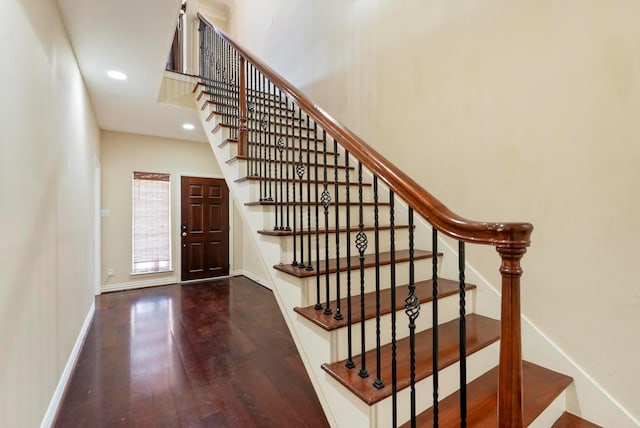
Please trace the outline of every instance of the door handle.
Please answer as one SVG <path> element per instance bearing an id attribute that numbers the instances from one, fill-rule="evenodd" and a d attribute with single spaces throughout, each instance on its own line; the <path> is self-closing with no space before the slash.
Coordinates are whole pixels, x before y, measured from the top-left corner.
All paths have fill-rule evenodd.
<path id="1" fill-rule="evenodd" d="M 188 225 L 187 223 L 183 223 L 181 226 L 182 234 L 181 232 L 182 237 L 186 237 L 187 235 Z"/>

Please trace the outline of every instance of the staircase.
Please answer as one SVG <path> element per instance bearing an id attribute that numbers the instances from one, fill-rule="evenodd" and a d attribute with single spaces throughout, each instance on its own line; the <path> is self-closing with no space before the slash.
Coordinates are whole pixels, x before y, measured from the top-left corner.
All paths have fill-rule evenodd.
<path id="1" fill-rule="evenodd" d="M 573 379 L 520 358 L 520 260 L 528 245 L 532 227 L 525 223 L 478 223 L 459 218 L 389 162 L 310 101 L 277 74 L 215 28 L 205 17 L 201 15 L 201 82 L 193 89 L 206 133 L 245 222 L 255 230 L 256 245 L 271 271 L 274 293 L 329 420 L 335 427 L 364 428 L 440 426 L 444 427 L 595 426 L 565 412 L 564 392 Z M 501 258 L 502 288 L 501 321 L 475 312 L 476 285 L 466 282 L 465 244 L 495 246 Z"/>

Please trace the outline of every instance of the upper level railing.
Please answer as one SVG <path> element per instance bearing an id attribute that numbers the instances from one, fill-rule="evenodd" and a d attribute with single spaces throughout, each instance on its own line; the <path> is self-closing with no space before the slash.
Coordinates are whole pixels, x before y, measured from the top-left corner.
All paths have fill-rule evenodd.
<path id="1" fill-rule="evenodd" d="M 381 184 L 388 188 L 387 203 L 392 232 L 391 257 L 395 257 L 394 226 L 394 201 L 397 196 L 408 205 L 409 237 L 409 256 L 412 267 L 415 257 L 413 228 L 415 212 L 433 226 L 432 252 L 437 255 L 437 232 L 459 240 L 461 309 L 460 334 L 464 339 L 464 242 L 495 246 L 501 258 L 502 293 L 498 409 L 499 427 L 523 427 L 522 400 L 522 374 L 520 293 L 521 259 L 530 243 L 532 225 L 528 223 L 477 222 L 458 216 L 395 165 L 332 117 L 276 72 L 217 28 L 205 16 L 198 14 L 201 21 L 201 79 L 216 100 L 216 106 L 238 143 L 238 156 L 247 159 L 247 175 L 260 181 L 260 201 L 276 205 L 276 223 L 273 230 L 289 231 L 293 222 L 294 265 L 308 270 L 321 269 L 321 263 L 328 260 L 328 234 L 325 234 L 327 253 L 321 262 L 319 239 L 321 232 L 319 206 L 323 208 L 325 233 L 329 224 L 329 206 L 335 206 L 335 230 L 343 219 L 338 214 L 339 204 L 346 204 L 346 234 L 350 240 L 351 223 L 350 219 L 351 187 L 357 188 L 358 226 L 355 242 L 362 270 L 367 243 L 363 222 L 362 169 L 366 168 L 373 175 L 376 249 L 378 244 L 380 193 Z M 411 329 L 419 312 L 419 304 L 415 299 L 415 277 L 411 266 L 409 292 L 405 306 Z M 437 257 L 433 257 L 434 328 L 437 324 Z M 332 201 L 327 176 L 327 154 L 332 155 L 335 191 Z M 338 189 L 338 169 L 346 170 L 346 197 Z M 350 158 L 357 164 L 358 179 L 352 183 L 349 178 Z M 327 278 L 325 313 L 333 313 L 328 304 L 330 292 Z M 316 308 L 323 309 L 320 299 L 321 283 L 318 278 Z M 379 355 L 374 386 L 381 387 Z M 463 400 L 466 378 L 461 362 L 461 387 Z M 437 387 L 437 352 L 434 356 L 434 383 Z M 437 424 L 437 388 L 434 392 L 434 417 Z M 312 253 L 311 235 L 316 237 L 314 265 Z M 351 362 L 351 333 L 349 329 L 349 356 L 347 367 Z M 347 294 L 350 298 L 351 275 L 348 275 Z M 461 340 L 461 358 L 466 358 L 463 341 Z M 360 376 L 369 375 L 365 367 L 360 367 Z M 465 410 L 461 410 L 461 425 L 465 425 Z M 306 208 L 307 229 L 305 233 L 303 212 Z M 437 349 L 437 329 L 435 329 L 433 346 Z M 340 285 L 338 276 L 337 298 L 340 302 Z M 338 153 L 344 153 L 344 161 L 338 162 Z M 350 245 L 347 245 L 347 264 L 350 259 Z M 330 268 L 327 264 L 324 271 L 328 278 Z M 339 305 L 335 315 L 343 316 Z M 259 113 L 258 105 L 263 106 L 265 113 Z M 341 245 L 336 237 L 337 252 Z M 349 305 L 348 314 L 350 322 L 351 309 Z M 376 274 L 377 292 L 379 279 Z"/>

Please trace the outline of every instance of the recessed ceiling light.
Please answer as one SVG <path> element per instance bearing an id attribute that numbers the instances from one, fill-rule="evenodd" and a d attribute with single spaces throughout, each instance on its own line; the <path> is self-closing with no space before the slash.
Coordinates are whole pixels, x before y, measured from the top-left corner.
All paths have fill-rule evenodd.
<path id="1" fill-rule="evenodd" d="M 181 126 L 186 130 L 194 130 L 195 128 L 196 127 L 192 124 L 190 123 L 186 123 Z"/>
<path id="2" fill-rule="evenodd" d="M 125 73 L 115 70 L 111 70 L 107 72 L 107 74 L 108 76 L 116 80 L 125 80 L 127 79 L 127 75 Z"/>

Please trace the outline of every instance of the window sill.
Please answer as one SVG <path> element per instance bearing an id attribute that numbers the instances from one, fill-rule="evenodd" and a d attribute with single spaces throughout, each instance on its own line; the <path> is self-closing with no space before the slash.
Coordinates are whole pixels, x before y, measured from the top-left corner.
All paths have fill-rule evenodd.
<path id="1" fill-rule="evenodd" d="M 148 272 L 130 273 L 131 278 L 132 277 L 141 276 L 153 275 L 162 274 L 172 274 L 175 272 L 171 269 L 167 270 L 157 271 Z"/>

